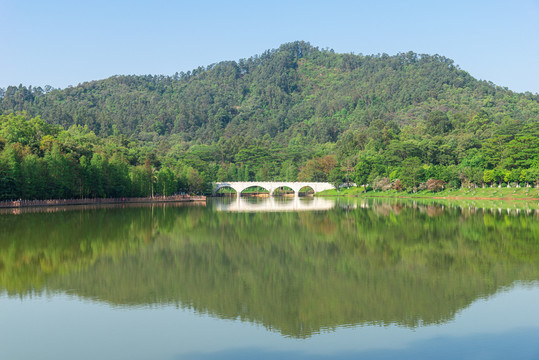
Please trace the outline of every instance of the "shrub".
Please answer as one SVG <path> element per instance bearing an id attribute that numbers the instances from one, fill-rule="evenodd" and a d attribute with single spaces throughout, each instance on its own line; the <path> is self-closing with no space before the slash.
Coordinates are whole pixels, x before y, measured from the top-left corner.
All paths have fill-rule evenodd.
<path id="1" fill-rule="evenodd" d="M 373 182 L 373 186 L 374 190 L 379 190 L 386 191 L 390 189 L 391 188 L 391 184 L 389 178 L 385 177 L 377 177 Z"/>
<path id="2" fill-rule="evenodd" d="M 443 190 L 446 184 L 446 182 L 442 180 L 433 179 L 429 179 L 426 184 L 428 190 L 432 192 L 437 192 Z"/>
<path id="3" fill-rule="evenodd" d="M 391 187 L 395 190 L 397 191 L 401 191 L 403 190 L 403 186 L 402 182 L 398 179 L 395 179 Z"/>

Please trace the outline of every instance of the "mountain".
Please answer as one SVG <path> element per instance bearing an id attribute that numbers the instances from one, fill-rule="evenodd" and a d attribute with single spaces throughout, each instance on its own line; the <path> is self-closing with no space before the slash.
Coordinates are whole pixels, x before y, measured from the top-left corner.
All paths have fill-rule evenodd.
<path id="1" fill-rule="evenodd" d="M 498 168 L 506 170 L 533 168 L 538 161 L 539 95 L 516 93 L 488 82 L 476 80 L 444 56 L 409 53 L 373 55 L 338 54 L 331 50 L 320 49 L 305 42 L 293 42 L 240 61 L 226 61 L 171 76 L 117 76 L 64 89 L 9 87 L 0 93 L 0 110 L 5 118 L 13 113 L 24 112 L 27 119 L 39 116 L 48 124 L 59 125 L 65 130 L 77 124 L 77 129 L 95 133 L 101 139 L 115 137 L 117 149 L 97 150 L 109 157 L 118 152 L 130 166 L 142 165 L 147 160 L 158 170 L 164 162 L 170 167 L 178 167 L 178 161 L 204 174 L 206 180 L 221 178 L 274 178 L 327 180 L 332 169 L 339 168 L 352 177 L 352 169 L 367 155 L 369 164 L 360 184 L 381 176 L 388 176 L 408 158 L 417 158 L 422 165 L 465 165 L 488 170 Z M 60 153 L 74 152 L 74 159 L 93 156 L 93 149 L 83 152 L 59 143 Z M 5 129 L 0 137 L 11 138 Z M 121 147 L 139 149 L 129 151 Z"/>
<path id="2" fill-rule="evenodd" d="M 440 110 L 469 115 L 487 109 L 500 122 L 505 115 L 523 121 L 538 113 L 527 113 L 523 105 L 529 102 L 537 103 L 539 96 L 529 94 L 521 95 L 474 78 L 454 64 L 452 60 L 436 55 L 419 55 L 411 52 L 389 56 L 385 54 L 372 56 L 337 54 L 330 50 L 321 50 L 304 42 L 294 42 L 238 62 L 227 61 L 172 76 L 116 76 L 103 80 L 87 82 L 74 87 L 46 92 L 39 88 L 9 87 L 2 96 L 1 108 L 3 112 L 26 111 L 32 115 L 39 115 L 49 122 L 67 127 L 74 124 L 87 125 L 96 133 L 103 136 L 112 134 L 115 126 L 126 135 L 158 134 L 162 135 L 179 134 L 186 140 L 207 143 L 235 134 L 261 137 L 267 134 L 285 138 L 297 133 L 311 137 L 319 142 L 336 141 L 341 133 L 352 126 L 367 125 L 376 120 L 396 121 L 400 126 L 424 118 L 429 110 Z"/>

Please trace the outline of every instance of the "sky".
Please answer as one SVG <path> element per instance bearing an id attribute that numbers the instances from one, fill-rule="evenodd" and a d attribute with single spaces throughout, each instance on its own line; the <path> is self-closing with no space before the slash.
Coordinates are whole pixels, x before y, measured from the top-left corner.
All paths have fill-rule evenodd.
<path id="1" fill-rule="evenodd" d="M 272 0 L 184 1 L 178 0 L 126 1 L 0 0 L 0 89 L 12 85 L 51 86 L 61 88 L 116 75 L 136 74 L 169 75 L 222 61 L 247 58 L 291 41 L 302 40 L 320 48 L 328 48 L 340 53 L 371 54 L 386 53 L 390 55 L 411 51 L 422 54 L 437 54 L 453 59 L 458 66 L 476 78 L 489 81 L 514 91 L 539 93 L 539 0 L 469 0 L 465 1 L 373 0 L 328 0 Z"/>

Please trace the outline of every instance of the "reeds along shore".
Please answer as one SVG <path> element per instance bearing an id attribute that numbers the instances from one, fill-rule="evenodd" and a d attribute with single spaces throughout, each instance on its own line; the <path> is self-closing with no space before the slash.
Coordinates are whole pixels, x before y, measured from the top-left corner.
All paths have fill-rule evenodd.
<path id="1" fill-rule="evenodd" d="M 176 202 L 206 201 L 206 196 L 174 195 L 172 196 L 137 197 L 107 198 L 70 199 L 33 200 L 26 200 L 4 201 L 0 201 L 0 208 L 34 207 L 39 206 L 61 206 L 74 205 L 107 204 L 136 203 Z"/>

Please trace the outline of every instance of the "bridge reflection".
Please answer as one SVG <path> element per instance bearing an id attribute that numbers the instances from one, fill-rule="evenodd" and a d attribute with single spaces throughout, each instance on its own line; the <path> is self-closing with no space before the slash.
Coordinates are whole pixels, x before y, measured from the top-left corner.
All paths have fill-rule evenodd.
<path id="1" fill-rule="evenodd" d="M 214 198 L 212 202 L 215 209 L 219 211 L 242 212 L 271 212 L 294 211 L 303 211 L 326 210 L 333 209 L 336 205 L 336 201 L 332 199 L 305 197 L 296 197 L 291 198 L 281 197 L 253 198 L 236 197 L 230 198 Z"/>

